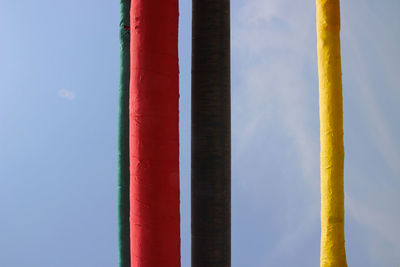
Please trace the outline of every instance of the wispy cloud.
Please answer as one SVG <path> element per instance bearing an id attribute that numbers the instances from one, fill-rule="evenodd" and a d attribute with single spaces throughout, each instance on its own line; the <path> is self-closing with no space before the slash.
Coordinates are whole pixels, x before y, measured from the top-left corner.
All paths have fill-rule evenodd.
<path id="1" fill-rule="evenodd" d="M 67 89 L 62 89 L 58 91 L 58 95 L 61 99 L 62 98 L 66 99 L 71 100 L 75 99 L 76 95 L 74 91 L 66 90 Z"/>
<path id="2" fill-rule="evenodd" d="M 371 203 L 365 202 L 346 195 L 346 209 L 359 224 L 367 227 L 370 236 L 378 236 L 370 239 L 374 241 L 369 244 L 369 254 L 371 257 L 371 261 L 378 266 L 391 266 L 391 263 L 400 262 L 400 254 L 398 253 L 400 250 L 400 233 L 398 229 L 399 221 L 399 216 L 395 213 L 390 212 L 390 209 L 386 209 L 385 206 L 381 206 L 376 202 L 375 205 L 371 205 Z M 386 193 L 383 192 L 379 194 L 383 198 Z"/>
<path id="3" fill-rule="evenodd" d="M 281 194 L 289 194 L 287 198 L 307 194 L 310 200 L 308 205 L 297 209 L 293 206 L 281 204 L 279 212 L 266 210 L 262 208 L 264 212 L 276 214 L 284 219 L 279 226 L 273 226 L 282 231 L 282 236 L 268 241 L 277 244 L 270 250 L 265 252 L 260 266 L 265 266 L 282 259 L 294 251 L 298 251 L 318 226 L 319 212 L 319 166 L 318 89 L 316 67 L 314 0 L 306 4 L 302 1 L 262 0 L 248 0 L 238 12 L 237 18 L 233 22 L 233 67 L 238 76 L 233 84 L 233 136 L 235 149 L 233 157 L 239 162 L 241 158 L 246 158 L 248 149 L 256 150 L 259 145 L 254 143 L 254 139 L 268 138 L 270 131 L 276 131 L 280 136 L 277 140 L 290 143 L 286 146 L 286 151 L 260 150 L 266 153 L 287 153 L 296 155 L 289 161 L 283 162 L 281 166 L 260 166 L 258 172 L 267 174 L 269 169 L 289 168 L 293 174 L 299 169 L 300 173 L 290 177 L 273 177 L 277 179 L 288 179 L 293 186 Z M 261 175 L 245 176 L 243 178 L 250 197 L 261 203 L 273 201 L 266 197 L 265 189 L 271 186 L 277 186 Z M 304 262 L 316 255 L 303 256 Z M 262 158 L 267 156 L 254 153 L 253 157 Z M 293 199 L 288 202 L 293 204 L 297 201 Z M 307 192 L 298 192 L 306 188 Z M 314 240 L 318 246 L 320 240 Z M 303 185 L 296 186 L 297 182 Z"/>
<path id="4" fill-rule="evenodd" d="M 342 39 L 351 58 L 346 60 L 348 73 L 343 74 L 345 79 L 350 80 L 355 86 L 351 88 L 353 97 L 351 101 L 354 105 L 358 105 L 366 127 L 358 129 L 357 136 L 371 142 L 365 144 L 365 149 L 375 147 L 378 153 L 371 155 L 369 160 L 378 174 L 367 173 L 361 164 L 352 167 L 350 172 L 352 181 L 346 191 L 346 210 L 350 216 L 367 229 L 372 241 L 368 246 L 372 266 L 393 266 L 400 263 L 400 232 L 398 228 L 400 221 L 400 214 L 398 210 L 400 183 L 400 147 L 394 133 L 399 124 L 398 116 L 400 109 L 396 102 L 399 97 L 399 78 L 398 74 L 400 54 L 395 44 L 398 43 L 389 22 L 393 16 L 387 12 L 390 6 L 384 4 L 387 17 L 378 16 L 380 11 L 368 4 L 360 4 L 352 1 L 346 3 L 345 9 L 348 16 L 343 16 Z M 382 159 L 383 164 L 378 163 L 375 158 Z M 351 10 L 357 10 L 356 14 Z"/>
<path id="5" fill-rule="evenodd" d="M 314 33 L 314 10 L 313 5 L 306 5 L 302 2 L 282 1 L 275 0 L 271 1 L 255 0 L 250 0 L 241 8 L 233 29 L 233 51 L 240 62 L 239 83 L 237 87 L 240 91 L 233 87 L 233 102 L 234 126 L 238 127 L 237 132 L 239 136 L 234 136 L 238 142 L 238 154 L 253 139 L 255 134 L 260 134 L 272 127 L 282 127 L 287 136 L 292 139 L 297 151 L 304 177 L 308 179 L 312 188 L 318 191 L 318 133 L 312 125 L 316 126 L 318 122 L 318 90 L 316 81 L 304 76 L 308 67 L 316 64 L 315 38 Z M 318 77 L 315 73 L 312 79 Z"/>
<path id="6" fill-rule="evenodd" d="M 369 126 L 367 130 L 370 134 L 386 163 L 396 177 L 400 177 L 400 147 L 393 137 L 391 127 L 388 126 L 387 119 L 383 111 L 385 107 L 378 104 L 377 99 L 377 94 L 385 91 L 395 99 L 398 98 L 398 90 L 390 91 L 391 88 L 400 88 L 396 80 L 389 79 L 389 86 L 385 87 L 379 87 L 373 86 L 372 79 L 382 73 L 387 77 L 394 77 L 393 72 L 395 72 L 397 77 L 397 68 L 389 67 L 393 65 L 391 61 L 382 61 L 381 56 L 381 49 L 374 47 L 373 53 L 362 53 L 365 49 L 362 43 L 371 43 L 378 42 L 375 36 L 370 35 L 369 32 L 373 30 L 368 26 L 368 32 L 363 31 L 364 25 L 359 25 L 359 20 L 351 19 L 351 16 L 346 22 L 346 27 L 343 31 L 343 38 L 349 46 L 348 49 L 351 51 L 353 59 L 349 62 L 353 73 L 347 75 L 352 75 L 353 79 L 358 86 L 354 88 L 359 97 L 358 100 L 362 108 L 365 115 L 364 119 Z M 379 66 L 386 71 L 377 73 L 367 67 L 370 65 L 375 65 L 374 62 L 379 62 Z M 362 8 L 365 11 L 359 13 L 367 19 L 366 15 L 369 16 L 375 12 L 369 12 L 368 5 Z M 400 53 L 397 52 L 397 48 L 393 48 L 385 53 L 390 54 L 394 57 L 399 57 Z M 378 25 L 373 25 L 378 32 L 383 25 L 379 24 L 379 17 L 372 21 L 377 21 Z M 384 46 L 387 40 L 378 40 Z"/>

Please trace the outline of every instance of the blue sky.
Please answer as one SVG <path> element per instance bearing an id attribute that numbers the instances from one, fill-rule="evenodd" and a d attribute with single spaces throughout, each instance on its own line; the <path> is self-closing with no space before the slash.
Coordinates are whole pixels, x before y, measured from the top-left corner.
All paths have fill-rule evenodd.
<path id="1" fill-rule="evenodd" d="M 117 117 L 119 65 L 119 1 L 98 1 L 2 0 L 0 7 L 0 266 L 10 267 L 77 266 L 117 266 L 117 189 Z M 314 0 L 232 0 L 232 256 L 232 266 L 319 266 L 319 132 L 315 13 Z M 344 113 L 346 219 L 346 243 L 349 266 L 398 266 L 400 262 L 400 213 L 398 209 L 400 185 L 400 107 L 397 103 L 400 98 L 400 53 L 397 45 L 400 41 L 399 1 L 393 0 L 379 1 L 342 1 L 342 49 Z M 180 1 L 180 102 L 182 267 L 190 266 L 190 84 L 191 0 Z"/>

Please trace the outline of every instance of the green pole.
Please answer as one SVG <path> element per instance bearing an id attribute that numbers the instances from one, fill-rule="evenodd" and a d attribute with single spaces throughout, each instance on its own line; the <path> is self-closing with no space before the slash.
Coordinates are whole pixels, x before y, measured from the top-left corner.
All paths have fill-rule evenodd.
<path id="1" fill-rule="evenodd" d="M 119 267 L 131 267 L 130 254 L 130 221 L 129 223 L 130 205 L 129 195 L 130 183 L 129 156 L 129 94 L 130 72 L 130 12 L 131 0 L 121 0 L 120 5 L 120 12 L 121 16 L 120 27 L 120 74 L 119 97 L 119 129 L 118 144 L 119 148 L 118 161 L 119 178 L 118 176 L 118 220 L 119 242 Z"/>

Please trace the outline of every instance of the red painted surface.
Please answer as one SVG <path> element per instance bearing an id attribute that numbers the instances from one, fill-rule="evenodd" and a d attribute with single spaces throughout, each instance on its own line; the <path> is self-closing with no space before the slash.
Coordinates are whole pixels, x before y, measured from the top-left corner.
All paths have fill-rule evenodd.
<path id="1" fill-rule="evenodd" d="M 180 229 L 179 196 L 179 116 L 178 110 L 179 90 L 178 47 L 178 0 L 132 0 L 131 9 L 131 70 L 130 93 L 130 187 L 131 267 L 180 267 Z"/>

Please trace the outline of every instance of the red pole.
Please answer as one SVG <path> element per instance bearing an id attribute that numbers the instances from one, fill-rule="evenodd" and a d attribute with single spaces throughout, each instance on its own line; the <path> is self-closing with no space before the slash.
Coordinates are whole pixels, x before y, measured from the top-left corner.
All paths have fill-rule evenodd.
<path id="1" fill-rule="evenodd" d="M 180 226 L 179 203 L 179 123 L 178 112 L 179 96 L 178 39 L 178 0 L 132 0 L 130 21 L 131 35 L 131 66 L 130 95 L 130 195 L 131 267 L 180 267 Z"/>

